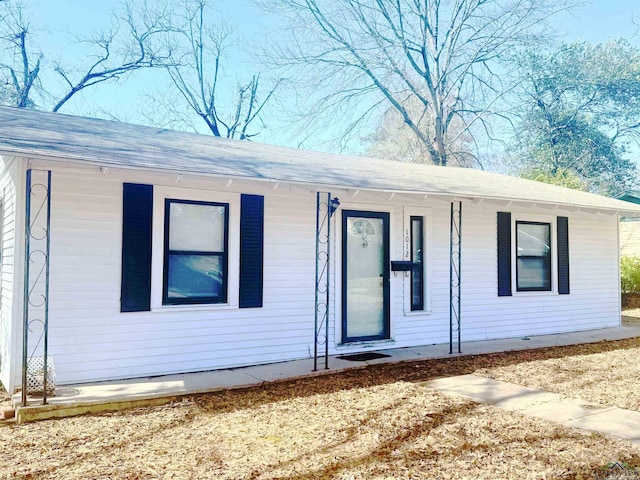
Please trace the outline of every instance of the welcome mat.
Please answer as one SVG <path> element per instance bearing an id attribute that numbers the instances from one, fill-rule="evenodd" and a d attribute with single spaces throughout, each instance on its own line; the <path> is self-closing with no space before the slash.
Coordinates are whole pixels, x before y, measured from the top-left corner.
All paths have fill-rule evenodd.
<path id="1" fill-rule="evenodd" d="M 390 355 L 372 352 L 365 352 L 367 353 L 362 353 L 346 355 L 338 356 L 336 358 L 349 361 L 358 361 L 362 362 L 372 360 L 383 358 L 390 357 Z"/>

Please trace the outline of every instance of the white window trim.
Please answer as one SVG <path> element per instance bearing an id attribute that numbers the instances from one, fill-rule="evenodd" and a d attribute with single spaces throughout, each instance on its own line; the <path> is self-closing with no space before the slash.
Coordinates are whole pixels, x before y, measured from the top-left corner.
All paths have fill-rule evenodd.
<path id="1" fill-rule="evenodd" d="M 557 241 L 557 216 L 525 213 L 512 212 L 511 219 L 511 260 L 512 296 L 549 296 L 558 295 L 558 286 Z M 516 248 L 517 226 L 517 222 L 534 222 L 547 223 L 550 225 L 551 259 L 551 289 L 546 291 L 517 291 L 517 253 Z"/>
<path id="2" fill-rule="evenodd" d="M 239 305 L 239 245 L 240 223 L 240 194 L 231 192 L 220 192 L 190 189 L 175 187 L 154 186 L 152 229 L 152 268 L 151 291 L 151 311 L 203 311 L 236 309 Z M 165 199 L 174 199 L 196 201 L 224 203 L 229 205 L 228 216 L 228 254 L 227 302 L 215 304 L 194 304 L 162 305 L 164 261 Z"/>
<path id="3" fill-rule="evenodd" d="M 404 315 L 408 317 L 430 315 L 432 314 L 432 296 L 431 292 L 432 266 L 432 230 L 431 226 L 432 218 L 432 211 L 430 207 L 404 207 L 403 218 L 402 245 L 403 256 L 402 260 L 410 261 L 411 257 L 411 245 L 410 236 L 411 216 L 419 216 L 423 217 L 423 240 L 424 244 L 423 261 L 425 269 L 423 273 L 424 277 L 424 309 L 419 311 L 411 311 L 411 279 L 410 274 L 402 272 L 392 272 L 392 275 L 402 275 L 403 303 Z"/>

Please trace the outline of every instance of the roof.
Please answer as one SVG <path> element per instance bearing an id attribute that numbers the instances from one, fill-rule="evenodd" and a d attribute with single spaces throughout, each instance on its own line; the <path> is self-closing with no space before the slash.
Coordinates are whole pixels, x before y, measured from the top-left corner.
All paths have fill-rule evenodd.
<path id="1" fill-rule="evenodd" d="M 616 197 L 618 199 L 629 202 L 637 204 L 640 204 L 640 191 L 634 190 L 632 191 L 628 191 Z"/>
<path id="2" fill-rule="evenodd" d="M 54 113 L 0 106 L 0 154 L 33 158 L 70 161 L 101 166 L 222 176 L 223 177 L 303 184 L 325 188 L 339 188 L 455 196 L 463 198 L 518 201 L 619 211 L 640 214 L 640 206 L 628 202 L 524 179 L 472 169 L 433 166 L 325 153 L 215 137 Z"/>

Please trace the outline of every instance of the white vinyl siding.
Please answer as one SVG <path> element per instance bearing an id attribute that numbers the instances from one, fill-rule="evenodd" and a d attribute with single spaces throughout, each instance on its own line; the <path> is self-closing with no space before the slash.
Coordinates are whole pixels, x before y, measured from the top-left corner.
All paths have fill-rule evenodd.
<path id="1" fill-rule="evenodd" d="M 17 237 L 16 233 L 17 223 L 16 207 L 17 197 L 16 184 L 20 176 L 20 160 L 7 157 L 0 157 L 0 191 L 2 208 L 0 218 L 2 232 L 0 246 L 2 257 L 0 268 L 0 381 L 7 390 L 12 392 L 18 377 L 15 373 L 19 360 L 19 352 L 20 336 L 18 336 L 17 307 L 14 301 L 14 295 L 20 287 L 15 281 L 15 276 L 21 269 L 19 264 L 17 270 L 15 266 Z"/>
<path id="2" fill-rule="evenodd" d="M 537 220 L 545 219 L 555 225 L 555 219 L 560 215 L 569 217 L 569 243 L 571 295 L 558 295 L 557 289 L 551 292 L 517 292 L 511 297 L 497 297 L 497 263 L 496 224 L 497 212 L 506 210 L 504 206 L 488 203 L 463 202 L 462 229 L 462 258 L 461 333 L 462 341 L 469 341 L 528 336 L 611 327 L 620 325 L 616 215 L 570 211 L 529 208 L 522 206 L 512 209 L 514 219 L 533 218 Z M 393 342 L 384 342 L 340 348 L 354 350 L 394 348 L 449 343 L 449 228 L 450 202 L 428 199 L 429 209 L 427 228 L 427 299 L 431 302 L 429 313 L 409 312 L 409 277 L 401 272 L 391 273 L 391 329 Z M 402 260 L 402 200 L 398 199 L 398 205 L 388 205 L 394 202 L 380 201 L 377 210 L 391 212 L 391 260 Z M 344 208 L 364 208 L 375 211 L 377 206 L 358 202 L 341 201 Z M 421 209 L 405 198 L 404 215 L 415 214 Z M 556 282 L 556 275 L 555 246 L 552 250 L 552 276 Z M 334 269 L 340 269 L 340 259 L 335 255 Z M 336 298 L 336 312 L 340 308 L 338 296 Z"/>
<path id="3" fill-rule="evenodd" d="M 570 295 L 558 295 L 557 291 L 547 292 L 518 292 L 509 297 L 496 297 L 496 283 L 497 260 L 495 252 L 496 212 L 506 210 L 485 204 L 479 205 L 465 204 L 463 227 L 462 296 L 463 340 L 474 340 L 544 334 L 612 327 L 620 324 L 618 262 L 616 215 L 585 213 L 572 211 L 520 208 L 512 209 L 514 218 L 547 218 L 553 226 L 557 215 L 563 215 L 569 218 Z M 552 276 L 555 280 L 557 267 L 553 259 L 556 253 L 552 247 Z"/>
<path id="4" fill-rule="evenodd" d="M 50 353 L 56 363 L 57 383 L 62 384 L 215 369 L 304 358 L 313 352 L 316 192 L 311 188 L 257 182 L 113 169 L 104 175 L 97 167 L 83 167 L 70 164 L 37 162 L 39 167 L 53 170 L 50 305 Z M 609 327 L 620 324 L 616 215 L 509 206 L 515 218 L 544 215 L 552 225 L 557 214 L 569 217 L 571 295 L 559 295 L 555 292 L 522 292 L 511 297 L 497 297 L 497 270 L 496 223 L 497 211 L 505 211 L 504 204 L 463 201 L 462 234 L 462 341 L 469 341 Z M 162 204 L 164 196 L 229 203 L 229 301 L 227 305 L 161 306 L 161 288 L 163 217 L 154 206 L 152 312 L 120 313 L 120 276 L 122 244 L 122 182 L 154 184 L 154 205 Z M 442 198 L 363 192 L 355 196 L 350 191 L 332 190 L 331 195 L 340 198 L 340 208 L 390 213 L 390 260 L 403 260 L 405 255 L 403 232 L 409 215 L 419 215 L 425 218 L 425 312 L 410 312 L 409 277 L 400 272 L 390 274 L 391 340 L 340 346 L 340 290 L 341 266 L 340 209 L 332 216 L 331 264 L 330 353 L 448 343 L 449 339 L 449 234 L 450 202 Z M 238 197 L 241 193 L 265 195 L 264 275 L 264 307 L 239 310 L 237 306 Z M 4 242 L 5 262 L 11 262 L 10 232 L 6 228 Z M 16 317 L 12 328 L 20 324 Z"/>
<path id="5" fill-rule="evenodd" d="M 221 368 L 307 357 L 313 337 L 314 273 L 313 255 L 306 255 L 315 248 L 315 196 L 305 192 L 296 195 L 287 189 L 257 188 L 248 183 L 226 186 L 226 181 L 196 180 L 176 186 L 176 176 L 158 175 L 112 170 L 104 177 L 98 169 L 62 168 L 50 163 L 53 173 L 50 315 L 50 352 L 56 364 L 57 380 L 60 384 Z M 176 190 L 182 190 L 181 198 L 193 198 L 193 191 L 206 191 L 215 198 L 250 193 L 265 194 L 265 235 L 264 308 L 240 309 L 236 305 L 201 305 L 158 308 L 151 312 L 120 313 L 120 270 L 122 227 L 122 183 L 154 183 L 159 201 L 164 187 L 175 197 Z M 156 243 L 157 234 L 162 239 L 162 211 L 159 223 L 154 222 L 154 254 L 162 258 L 162 242 Z M 157 270 L 154 263 L 154 278 L 162 278 L 162 260 Z M 154 283 L 153 295 L 161 294 L 162 281 Z M 237 279 L 232 289 L 229 293 L 237 299 Z M 237 251 L 237 230 L 230 238 Z M 237 262 L 229 261 L 237 276 Z"/>

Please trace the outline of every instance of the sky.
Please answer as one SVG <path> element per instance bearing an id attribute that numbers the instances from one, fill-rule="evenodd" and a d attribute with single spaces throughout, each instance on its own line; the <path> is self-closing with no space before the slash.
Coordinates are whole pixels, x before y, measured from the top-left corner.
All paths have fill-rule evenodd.
<path id="1" fill-rule="evenodd" d="M 21 0 L 29 16 L 33 32 L 38 35 L 37 42 L 47 52 L 60 52 L 61 58 L 72 58 L 73 41 L 68 32 L 81 37 L 89 37 L 97 32 L 104 31 L 108 25 L 113 11 L 117 11 L 124 0 Z M 141 109 L 140 104 L 145 102 L 142 96 L 167 89 L 167 84 L 157 79 L 162 76 L 168 82 L 165 76 L 156 71 L 137 73 L 120 85 L 110 85 L 104 84 L 97 89 L 88 89 L 75 96 L 71 101 L 60 110 L 61 113 L 95 116 L 112 116 L 116 119 L 133 123 L 144 123 L 139 114 Z M 215 10 L 228 25 L 232 27 L 235 34 L 249 45 L 261 43 L 261 37 L 268 29 L 269 21 L 261 17 L 257 8 L 252 0 L 214 0 L 209 3 L 214 5 Z M 254 73 L 259 72 L 250 53 L 234 50 L 234 55 L 224 60 L 224 66 L 227 73 L 225 79 L 232 88 L 239 82 L 245 83 Z M 273 143 L 286 143 L 277 138 Z M 209 133 L 204 126 L 203 133 Z M 155 0 L 148 0 L 151 4 Z"/>
<path id="2" fill-rule="evenodd" d="M 632 34 L 635 29 L 632 24 L 632 17 L 635 13 L 640 24 L 640 0 L 595 0 L 572 15 L 568 15 L 560 22 L 568 37 L 593 41 L 602 41 Z M 66 28 L 76 31 L 80 29 L 90 30 L 101 27 L 111 10 L 120 3 L 119 0 L 24 0 L 24 5 L 37 7 L 32 10 L 34 23 L 47 26 L 50 30 L 62 30 Z M 260 28 L 264 24 L 256 8 L 252 6 L 251 0 L 217 0 L 216 5 L 219 10 L 245 32 L 255 31 L 256 25 Z"/>
<path id="3" fill-rule="evenodd" d="M 559 22 L 558 29 L 569 40 L 584 40 L 596 43 L 616 39 L 622 37 L 631 39 L 635 38 L 634 44 L 639 44 L 636 34 L 637 27 L 633 23 L 635 18 L 635 23 L 640 24 L 640 0 L 596 0 L 572 14 L 564 15 Z"/>
<path id="4" fill-rule="evenodd" d="M 71 31 L 79 35 L 87 34 L 103 28 L 108 21 L 111 11 L 120 4 L 120 0 L 23 0 L 34 27 L 38 29 L 39 41 L 47 50 L 69 53 L 69 41 L 63 32 Z M 594 0 L 588 5 L 570 14 L 565 14 L 555 21 L 559 39 L 569 41 L 584 40 L 596 43 L 623 37 L 630 39 L 633 44 L 640 45 L 639 27 L 633 24 L 634 14 L 640 26 L 640 0 Z M 139 113 L 142 93 L 154 94 L 148 87 L 158 83 L 157 90 L 165 88 L 157 79 L 157 73 L 150 73 L 131 79 L 121 86 L 115 85 L 87 91 L 86 95 L 79 97 L 60 111 L 73 114 L 99 115 L 101 110 L 113 112 L 115 117 L 123 121 L 140 122 Z M 250 0 L 218 0 L 214 5 L 226 21 L 234 27 L 238 35 L 249 40 L 248 44 L 259 44 L 264 37 L 269 36 L 274 21 L 265 18 Z M 229 59 L 228 70 L 233 72 L 230 81 L 234 82 L 250 76 L 258 67 L 251 64 L 251 50 Z M 286 121 L 281 120 L 276 126 L 258 137 L 260 141 L 295 146 L 297 141 L 286 126 Z M 303 147 L 325 149 L 321 144 L 314 144 L 312 139 Z"/>

